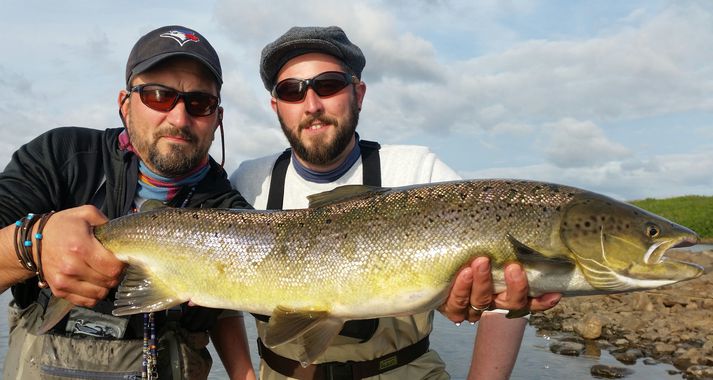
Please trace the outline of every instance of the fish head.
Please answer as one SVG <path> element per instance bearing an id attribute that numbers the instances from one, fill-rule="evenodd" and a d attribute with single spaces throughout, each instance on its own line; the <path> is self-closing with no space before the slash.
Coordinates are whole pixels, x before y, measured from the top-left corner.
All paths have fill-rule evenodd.
<path id="1" fill-rule="evenodd" d="M 695 245 L 700 238 L 694 231 L 632 205 L 592 193 L 584 193 L 578 195 L 566 208 L 560 226 L 560 237 L 589 283 L 596 289 L 607 291 L 627 291 L 653 288 L 698 277 L 703 273 L 703 269 L 697 265 L 665 257 L 665 253 L 671 248 Z"/>

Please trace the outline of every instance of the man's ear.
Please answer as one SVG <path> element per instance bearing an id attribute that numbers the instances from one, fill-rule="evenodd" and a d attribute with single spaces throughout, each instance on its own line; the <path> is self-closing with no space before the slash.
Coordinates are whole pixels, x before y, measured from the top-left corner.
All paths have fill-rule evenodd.
<path id="1" fill-rule="evenodd" d="M 366 91 L 366 85 L 362 80 L 360 83 L 356 84 L 356 97 L 359 111 L 360 109 L 361 111 L 363 101 Z"/>
<path id="2" fill-rule="evenodd" d="M 119 92 L 117 101 L 119 106 L 119 111 L 122 118 L 126 118 L 126 111 L 124 107 L 127 106 L 128 108 L 128 104 L 127 102 L 129 98 L 130 94 L 125 90 L 123 89 Z"/>
<path id="3" fill-rule="evenodd" d="M 128 106 L 128 100 L 130 96 L 130 92 L 122 89 L 119 93 L 117 101 L 119 106 L 119 115 L 123 126 L 127 129 L 126 117 L 128 108 L 124 108 Z"/>

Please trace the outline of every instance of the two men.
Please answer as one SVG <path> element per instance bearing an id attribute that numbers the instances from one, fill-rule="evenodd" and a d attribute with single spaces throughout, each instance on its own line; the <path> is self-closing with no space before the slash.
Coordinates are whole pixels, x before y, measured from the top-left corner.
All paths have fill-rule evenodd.
<path id="1" fill-rule="evenodd" d="M 361 76 L 366 60 L 360 49 L 337 27 L 294 27 L 263 49 L 260 64 L 261 77 L 266 89 L 272 94 L 271 105 L 291 146 L 284 153 L 244 162 L 231 177 L 231 182 L 256 209 L 287 209 L 308 207 L 307 196 L 349 184 L 362 184 L 388 187 L 458 179 L 457 175 L 425 147 L 389 146 L 359 139 L 356 129 L 366 90 Z M 325 353 L 317 360 L 318 364 L 304 367 L 299 363 L 300 346 L 291 342 L 270 349 L 258 341 L 261 356 L 260 375 L 261 379 L 310 378 L 356 378 L 377 376 L 383 379 L 449 378 L 444 363 L 435 351 L 429 350 L 428 337 L 432 329 L 433 311 L 412 316 L 349 322 Z M 507 320 L 500 314 L 481 314 L 492 306 L 517 310 L 527 305 L 527 282 L 518 265 L 506 269 L 508 291 L 494 299 L 488 262 L 480 259 L 460 273 L 447 303 L 441 309 L 450 319 L 459 322 L 465 319 L 476 321 L 481 318 L 471 376 L 490 379 L 507 378 L 512 370 L 522 337 L 526 320 Z M 542 310 L 555 305 L 558 295 L 547 295 L 531 301 L 532 310 Z M 259 337 L 264 338 L 267 326 L 267 316 L 256 316 Z"/>
<path id="2" fill-rule="evenodd" d="M 130 53 L 126 68 L 126 87 L 118 95 L 119 113 L 125 127 L 113 129 L 59 128 L 48 131 L 20 148 L 0 176 L 0 265 L 0 290 L 12 289 L 9 347 L 3 373 L 5 379 L 138 377 L 158 374 L 163 379 L 206 378 L 211 364 L 206 348 L 209 330 L 220 337 L 216 321 L 220 311 L 183 305 L 180 309 L 147 317 L 116 318 L 111 315 L 113 295 L 124 266 L 93 237 L 92 227 L 113 218 L 139 211 L 145 206 L 245 208 L 249 206 L 237 191 L 232 190 L 225 171 L 207 154 L 221 121 L 220 93 L 222 78 L 220 62 L 214 49 L 201 34 L 181 26 L 167 26 L 152 31 L 140 38 Z M 239 317 L 231 334 L 241 349 L 220 356 L 234 369 L 233 378 L 254 378 L 245 340 L 244 327 Z M 35 335 L 51 297 L 62 297 L 78 306 L 45 335 Z M 159 356 L 144 352 L 144 338 L 150 339 L 156 334 Z M 33 262 L 37 270 L 29 270 L 22 261 Z"/>

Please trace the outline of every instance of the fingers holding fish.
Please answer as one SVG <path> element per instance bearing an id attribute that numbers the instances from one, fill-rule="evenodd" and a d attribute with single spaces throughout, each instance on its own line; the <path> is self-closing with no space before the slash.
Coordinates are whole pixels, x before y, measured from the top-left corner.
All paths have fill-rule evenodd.
<path id="1" fill-rule="evenodd" d="M 469 318 L 468 317 L 471 291 L 474 281 L 473 280 L 473 269 L 469 266 L 459 271 L 451 288 L 447 300 L 438 309 L 446 318 L 455 323 L 460 323 Z"/>
<path id="2" fill-rule="evenodd" d="M 42 244 L 42 267 L 45 279 L 56 296 L 65 298 L 73 303 L 84 306 L 91 306 L 107 296 L 109 289 L 118 285 L 119 280 L 124 264 L 105 248 L 95 238 L 92 231 L 92 226 L 104 223 L 107 219 L 99 210 L 92 206 L 81 206 L 56 213 L 47 223 L 43 231 Z"/>
<path id="3" fill-rule="evenodd" d="M 508 310 L 520 310 L 525 309 L 528 305 L 528 297 L 529 287 L 526 275 L 522 268 L 519 264 L 510 264 L 505 268 L 504 275 L 506 286 L 506 290 L 498 294 L 495 298 L 494 302 L 496 308 Z"/>
<path id="4" fill-rule="evenodd" d="M 473 284 L 468 306 L 467 310 L 468 316 L 468 321 L 473 322 L 480 320 L 483 312 L 491 309 L 491 305 L 493 301 L 494 293 L 494 286 L 492 278 L 490 262 L 489 258 L 485 257 L 479 257 L 472 261 L 471 267 L 473 270 Z"/>
<path id="5" fill-rule="evenodd" d="M 539 312 L 547 310 L 557 305 L 561 299 L 562 295 L 559 293 L 547 293 L 537 297 L 530 299 L 530 305 L 529 310 L 533 312 Z"/>

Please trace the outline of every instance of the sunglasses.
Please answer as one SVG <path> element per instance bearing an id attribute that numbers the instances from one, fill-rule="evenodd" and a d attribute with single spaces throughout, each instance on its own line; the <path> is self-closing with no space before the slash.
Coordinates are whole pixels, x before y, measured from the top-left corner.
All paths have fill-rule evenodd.
<path id="1" fill-rule="evenodd" d="M 272 95 L 281 100 L 289 102 L 298 102 L 304 99 L 308 88 L 311 87 L 319 97 L 327 97 L 335 94 L 350 84 L 354 84 L 359 83 L 359 79 L 355 76 L 343 72 L 333 71 L 328 71 L 320 74 L 310 79 L 302 79 L 290 78 L 283 80 L 276 84 L 272 91 Z"/>
<path id="2" fill-rule="evenodd" d="M 220 98 L 211 94 L 200 92 L 183 92 L 158 84 L 141 84 L 131 88 L 129 92 L 138 92 L 138 93 L 143 104 L 156 111 L 167 112 L 173 109 L 180 99 L 182 99 L 187 113 L 192 116 L 207 116 L 213 114 L 216 110 L 220 102 Z"/>

